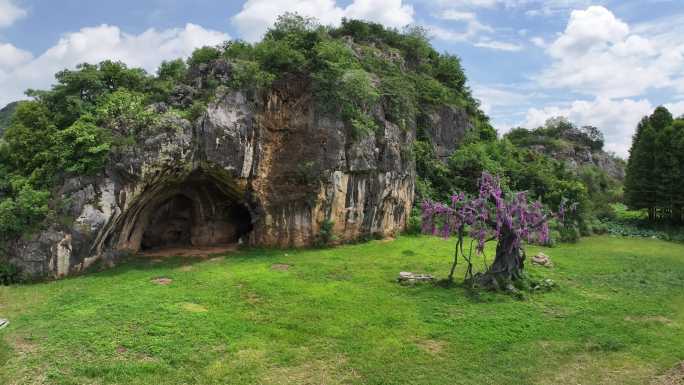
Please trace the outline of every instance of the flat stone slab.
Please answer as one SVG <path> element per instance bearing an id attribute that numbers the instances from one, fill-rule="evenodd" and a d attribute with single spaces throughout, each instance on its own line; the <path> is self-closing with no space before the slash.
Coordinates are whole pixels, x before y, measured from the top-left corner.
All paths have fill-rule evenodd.
<path id="1" fill-rule="evenodd" d="M 532 257 L 531 262 L 534 264 L 546 267 L 553 267 L 553 263 L 548 255 L 545 254 L 540 252 L 536 255 Z"/>
<path id="2" fill-rule="evenodd" d="M 408 272 L 400 272 L 397 280 L 400 284 L 407 285 L 413 285 L 417 283 L 433 282 L 435 277 L 431 276 L 433 275 Z"/>
<path id="3" fill-rule="evenodd" d="M 291 266 L 287 264 L 273 264 L 271 267 L 272 270 L 285 271 L 289 270 L 289 269 Z"/>

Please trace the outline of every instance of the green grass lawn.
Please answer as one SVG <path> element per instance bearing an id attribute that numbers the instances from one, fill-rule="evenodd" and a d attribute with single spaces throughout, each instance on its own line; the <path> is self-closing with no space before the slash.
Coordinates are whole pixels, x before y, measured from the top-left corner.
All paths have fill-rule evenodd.
<path id="1" fill-rule="evenodd" d="M 559 286 L 552 292 L 529 294 L 524 302 L 503 294 L 484 293 L 473 297 L 460 287 L 446 288 L 429 285 L 402 287 L 394 281 L 399 271 L 427 272 L 443 278 L 447 272 L 453 243 L 430 237 L 402 237 L 392 242 L 379 241 L 324 250 L 275 251 L 249 250 L 210 260 L 169 259 L 159 263 L 139 259 L 108 271 L 54 282 L 0 288 L 0 317 L 11 319 L 11 324 L 0 332 L 0 384 L 461 384 L 647 384 L 684 359 L 684 245 L 654 240 L 596 237 L 546 250 L 555 263 L 555 269 L 527 266 L 532 277 L 553 279 Z M 167 286 L 151 282 L 160 276 L 173 279 Z M 289 264 L 289 270 L 272 270 L 272 264 Z"/>

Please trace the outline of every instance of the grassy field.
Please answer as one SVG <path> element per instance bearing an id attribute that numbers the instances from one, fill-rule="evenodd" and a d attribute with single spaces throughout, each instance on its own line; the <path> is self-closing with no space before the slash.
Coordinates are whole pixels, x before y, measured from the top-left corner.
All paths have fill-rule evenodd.
<path id="1" fill-rule="evenodd" d="M 466 384 L 634 384 L 667 383 L 668 378 L 657 379 L 684 358 L 684 245 L 654 240 L 596 237 L 546 250 L 556 265 L 553 269 L 529 266 L 532 277 L 553 279 L 559 287 L 551 292 L 529 294 L 524 302 L 502 294 L 469 295 L 462 287 L 444 288 L 430 285 L 403 287 L 394 282 L 399 271 L 430 272 L 442 278 L 447 272 L 452 243 L 429 237 L 403 237 L 391 242 L 379 241 L 324 250 L 276 251 L 250 250 L 207 260 L 170 259 L 162 261 L 137 260 L 109 271 L 50 283 L 0 288 L 0 317 L 10 318 L 11 324 L 0 332 L 0 384 Z M 173 279 L 169 285 L 159 285 L 152 280 L 162 277 Z M 275 269 L 273 264 L 288 264 L 290 269 Z"/>

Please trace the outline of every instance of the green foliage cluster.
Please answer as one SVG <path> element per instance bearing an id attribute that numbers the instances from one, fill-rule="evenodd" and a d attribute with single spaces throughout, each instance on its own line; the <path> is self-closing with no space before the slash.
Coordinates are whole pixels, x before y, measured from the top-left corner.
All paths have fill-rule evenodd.
<path id="1" fill-rule="evenodd" d="M 684 242 L 684 228 L 676 224 L 673 224 L 666 221 L 655 223 L 649 220 L 647 210 L 631 210 L 625 205 L 621 203 L 612 204 L 615 214 L 612 218 L 605 219 L 601 222 L 606 233 L 616 236 L 654 238 L 670 241 L 679 242 Z"/>
<path id="2" fill-rule="evenodd" d="M 603 149 L 604 141 L 603 133 L 597 128 L 593 126 L 588 126 L 578 127 L 564 117 L 557 117 L 548 120 L 544 126 L 529 130 L 521 127 L 515 128 L 505 135 L 514 144 L 523 147 L 538 145 L 548 146 L 552 149 L 560 149 L 565 146 L 582 147 L 588 148 L 593 151 L 598 151 Z"/>
<path id="3" fill-rule="evenodd" d="M 7 286 L 18 283 L 22 281 L 19 269 L 14 265 L 7 262 L 0 261 L 0 286 L 4 285 Z"/>
<path id="4" fill-rule="evenodd" d="M 334 222 L 330 220 L 326 220 L 321 223 L 319 231 L 314 242 L 316 247 L 324 247 L 329 245 L 333 242 L 337 240 L 337 238 L 333 230 L 334 226 Z"/>
<path id="5" fill-rule="evenodd" d="M 51 90 L 43 91 L 30 90 L 26 93 L 34 99 L 18 104 L 0 141 L 0 243 L 34 229 L 51 211 L 50 197 L 55 186 L 68 176 L 92 175 L 101 171 L 105 165 L 111 149 L 125 137 L 143 134 L 143 129 L 151 125 L 154 116 L 145 109 L 156 93 L 155 79 L 139 69 L 129 69 L 122 63 L 105 61 L 96 65 L 82 64 L 74 70 L 63 70 L 56 75 L 56 83 Z"/>
<path id="6" fill-rule="evenodd" d="M 545 154 L 523 146 L 513 144 L 508 137 L 497 140 L 473 140 L 461 146 L 444 162 L 435 159 L 432 147 L 424 142 L 417 142 L 414 151 L 416 155 L 418 177 L 416 190 L 419 202 L 425 199 L 434 199 L 446 202 L 453 193 L 462 191 L 474 195 L 478 190 L 478 176 L 485 172 L 500 176 L 502 180 L 502 188 L 507 191 L 527 191 L 531 198 L 540 200 L 549 207 L 558 207 L 563 199 L 577 203 L 576 211 L 568 214 L 573 217 L 563 224 L 551 222 L 555 237 L 564 241 L 576 241 L 580 235 L 604 232 L 603 227 L 597 219 L 609 218 L 614 214 L 610 205 L 620 199 L 621 183 L 593 165 L 582 166 L 577 170 L 570 169 L 564 161 L 552 158 Z"/>
<path id="7" fill-rule="evenodd" d="M 658 107 L 652 115 L 643 118 L 639 124 L 633 139 L 627 169 L 625 185 L 625 201 L 631 209 L 644 209 L 648 211 L 648 216 L 651 221 L 660 220 L 665 220 L 680 224 L 684 223 L 684 155 L 684 119 L 674 119 L 671 113 L 664 107 Z"/>
<path id="8" fill-rule="evenodd" d="M 229 42 L 220 48 L 222 58 L 233 64 L 231 87 L 265 89 L 274 81 L 292 76 L 299 76 L 310 80 L 315 99 L 322 111 L 340 116 L 348 125 L 355 139 L 372 134 L 378 129 L 377 113 L 381 107 L 386 119 L 406 129 L 413 127 L 420 116 L 430 113 L 434 107 L 445 104 L 464 107 L 482 124 L 488 126 L 488 119 L 479 109 L 478 104 L 465 84 L 466 79 L 457 56 L 438 53 L 429 43 L 425 30 L 414 26 L 401 32 L 378 24 L 354 20 L 344 20 L 339 28 L 323 27 L 314 20 L 293 14 L 286 14 L 280 17 L 261 42 L 252 45 L 244 42 Z"/>

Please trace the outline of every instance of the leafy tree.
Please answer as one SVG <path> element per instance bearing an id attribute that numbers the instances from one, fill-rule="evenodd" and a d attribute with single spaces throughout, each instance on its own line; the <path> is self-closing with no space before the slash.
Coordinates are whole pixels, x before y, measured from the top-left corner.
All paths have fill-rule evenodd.
<path id="1" fill-rule="evenodd" d="M 221 52 L 217 47 L 204 46 L 194 51 L 188 60 L 188 66 L 197 66 L 201 64 L 206 64 L 221 57 Z"/>
<path id="2" fill-rule="evenodd" d="M 498 179 L 487 173 L 483 173 L 478 183 L 479 193 L 473 198 L 461 193 L 452 196 L 449 204 L 427 201 L 423 203 L 423 232 L 446 237 L 453 235 L 457 237 L 452 265 L 448 277 L 449 282 L 453 281 L 453 276 L 460 256 L 466 260 L 466 282 L 486 288 L 511 290 L 512 283 L 523 279 L 525 254 L 522 246 L 525 241 L 543 243 L 547 242 L 549 237 L 548 218 L 540 202 L 530 203 L 525 192 L 505 194 Z M 479 254 L 484 252 L 485 244 L 489 241 L 497 241 L 496 253 L 493 263 L 487 267 L 485 273 L 474 275 L 472 261 L 473 243 L 464 251 L 466 230 L 476 244 L 475 251 Z M 560 217 L 564 215 L 565 208 L 562 204 L 559 211 Z"/>
<path id="3" fill-rule="evenodd" d="M 643 119 L 639 124 L 633 139 L 627 169 L 625 185 L 625 196 L 627 204 L 634 209 L 647 209 L 650 220 L 667 219 L 677 222 L 682 222 L 682 200 L 681 195 L 684 164 L 682 160 L 682 136 L 684 136 L 684 124 L 679 120 L 675 120 L 667 109 L 663 107 L 657 107 L 653 114 Z"/>

